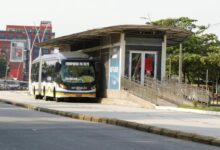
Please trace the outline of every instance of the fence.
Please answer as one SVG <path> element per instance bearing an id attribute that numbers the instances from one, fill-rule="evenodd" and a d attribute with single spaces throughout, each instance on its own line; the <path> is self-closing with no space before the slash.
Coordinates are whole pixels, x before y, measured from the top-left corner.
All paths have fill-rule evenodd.
<path id="1" fill-rule="evenodd" d="M 122 81 L 121 83 L 122 89 L 129 91 L 131 94 L 132 92 L 132 94 L 147 100 L 153 103 L 157 104 L 157 99 L 158 95 L 157 95 L 158 93 L 154 91 L 157 91 L 157 88 L 155 84 L 142 85 L 141 86 L 140 81 L 136 80 L 131 80 L 126 77 L 122 77 L 121 81 Z"/>
<path id="2" fill-rule="evenodd" d="M 192 101 L 201 103 L 205 104 L 209 104 L 210 100 L 210 92 L 202 88 L 192 86 L 192 85 L 185 84 L 181 84 L 177 82 L 173 81 L 157 81 L 158 88 L 159 92 L 158 96 L 172 102 L 176 104 L 183 104 L 187 102 L 192 102 Z M 147 79 L 147 81 L 151 80 L 152 79 Z"/>
<path id="3" fill-rule="evenodd" d="M 145 78 L 145 81 L 143 85 L 140 84 L 140 81 L 132 80 L 133 79 L 128 79 L 128 77 L 122 77 L 122 89 L 128 90 L 128 91 L 137 96 L 147 100 L 155 104 L 157 104 L 158 100 L 158 98 L 161 98 L 166 100 L 172 103 L 178 104 L 183 104 L 189 102 L 197 102 L 205 104 L 209 105 L 210 101 L 210 92 L 204 89 L 186 84 L 179 84 L 178 82 L 172 81 L 162 81 L 156 80 L 152 78 Z"/>

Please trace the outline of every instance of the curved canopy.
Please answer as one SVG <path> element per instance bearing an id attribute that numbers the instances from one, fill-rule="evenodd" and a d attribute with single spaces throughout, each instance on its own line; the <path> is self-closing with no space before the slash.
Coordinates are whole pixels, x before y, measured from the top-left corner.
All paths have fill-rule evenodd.
<path id="1" fill-rule="evenodd" d="M 144 35 L 142 36 L 151 38 L 156 37 L 160 37 L 162 38 L 166 33 L 167 37 L 167 44 L 168 46 L 172 45 L 177 44 L 183 41 L 193 33 L 189 31 L 181 28 L 167 27 L 158 26 L 152 25 L 116 25 L 118 26 L 113 26 L 89 30 L 77 33 L 52 39 L 48 41 L 40 43 L 39 46 L 42 47 L 48 48 L 61 47 L 68 45 L 73 45 L 73 44 L 78 42 L 82 42 L 95 39 L 100 39 L 104 37 L 108 36 L 111 34 L 116 34 L 125 33 L 125 35 L 133 35 L 138 33 Z"/>

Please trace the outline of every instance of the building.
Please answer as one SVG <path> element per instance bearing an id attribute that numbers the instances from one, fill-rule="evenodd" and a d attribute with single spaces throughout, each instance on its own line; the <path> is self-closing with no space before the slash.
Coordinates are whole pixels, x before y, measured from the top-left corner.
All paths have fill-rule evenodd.
<path id="1" fill-rule="evenodd" d="M 101 93 L 102 97 L 116 97 L 120 95 L 121 83 L 121 78 L 126 76 L 130 79 L 134 79 L 140 81 L 140 84 L 144 84 L 145 78 L 146 76 L 151 77 L 155 79 L 163 80 L 166 76 L 166 51 L 167 47 L 172 45 L 181 43 L 186 38 L 191 35 L 191 32 L 181 28 L 163 27 L 159 26 L 147 25 L 116 25 L 118 26 L 113 26 L 90 30 L 58 38 L 53 39 L 46 42 L 40 43 L 40 46 L 46 48 L 52 48 L 56 47 L 60 49 L 60 51 L 80 51 L 88 53 L 89 55 L 99 57 L 102 65 L 101 70 L 100 68 L 101 74 L 100 85 Z"/>
<path id="2" fill-rule="evenodd" d="M 6 59 L 9 67 L 8 77 L 6 78 L 11 78 L 9 79 L 15 78 L 19 80 L 28 80 L 28 67 L 30 57 L 29 56 L 30 50 L 32 50 L 31 56 L 32 60 L 39 56 L 39 47 L 35 45 L 37 43 L 48 40 L 54 38 L 55 34 L 52 30 L 52 25 L 50 21 L 41 21 L 40 25 L 38 26 L 15 25 L 8 25 L 6 26 L 6 30 L 2 31 L 1 29 L 0 34 L 0 57 Z M 42 49 L 42 54 L 46 54 L 50 53 L 50 49 Z"/>

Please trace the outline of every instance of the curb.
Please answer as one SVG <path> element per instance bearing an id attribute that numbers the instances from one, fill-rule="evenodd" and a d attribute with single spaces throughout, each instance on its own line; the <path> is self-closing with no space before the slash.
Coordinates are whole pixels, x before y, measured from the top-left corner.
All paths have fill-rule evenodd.
<path id="1" fill-rule="evenodd" d="M 18 103 L 10 101 L 11 100 L 0 99 L 0 102 L 29 109 L 29 110 L 33 110 L 63 116 L 75 119 L 93 122 L 100 123 L 110 124 L 112 125 L 124 127 L 137 130 L 140 131 L 166 136 L 184 140 L 192 141 L 194 142 L 206 144 L 220 147 L 220 139 L 218 139 L 213 137 L 201 135 L 174 130 L 158 127 L 150 125 L 127 121 L 113 118 L 109 118 L 93 116 L 89 115 L 82 114 L 70 112 L 61 111 L 40 107 L 31 105 L 31 104 Z"/>

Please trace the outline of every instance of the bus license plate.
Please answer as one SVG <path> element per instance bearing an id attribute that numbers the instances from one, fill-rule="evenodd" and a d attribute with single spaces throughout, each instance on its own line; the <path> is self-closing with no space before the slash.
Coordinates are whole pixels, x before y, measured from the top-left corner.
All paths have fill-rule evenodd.
<path id="1" fill-rule="evenodd" d="M 82 94 L 76 94 L 76 97 L 82 97 Z"/>

